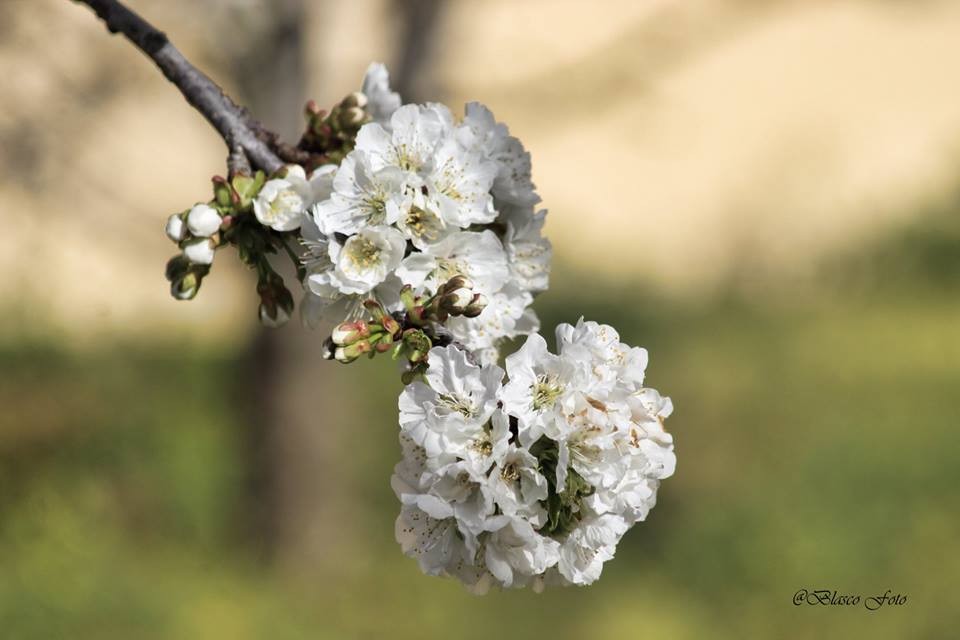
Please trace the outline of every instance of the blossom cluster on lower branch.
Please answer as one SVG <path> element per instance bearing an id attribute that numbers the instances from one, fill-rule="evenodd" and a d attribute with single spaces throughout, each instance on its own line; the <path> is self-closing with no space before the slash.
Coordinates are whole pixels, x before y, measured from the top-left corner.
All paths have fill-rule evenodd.
<path id="1" fill-rule="evenodd" d="M 493 586 L 542 588 L 549 585 L 590 584 L 599 577 L 604 563 L 612 558 L 622 535 L 654 507 L 659 481 L 673 474 L 675 463 L 672 440 L 662 424 L 672 411 L 670 399 L 643 385 L 647 352 L 621 343 L 614 328 L 582 320 L 575 326 L 564 324 L 557 327 L 558 354 L 551 354 L 540 334 L 531 335 L 520 350 L 506 358 L 506 382 L 503 370 L 494 364 L 479 366 L 455 346 L 432 348 L 423 380 L 410 383 L 399 397 L 402 460 L 396 467 L 391 484 L 402 505 L 395 532 L 404 553 L 417 559 L 424 574 L 454 577 L 479 594 Z"/>

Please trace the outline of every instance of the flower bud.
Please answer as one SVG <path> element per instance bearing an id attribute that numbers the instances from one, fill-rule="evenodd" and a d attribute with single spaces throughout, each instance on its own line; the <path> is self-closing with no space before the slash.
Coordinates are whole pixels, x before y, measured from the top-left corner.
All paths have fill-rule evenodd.
<path id="1" fill-rule="evenodd" d="M 334 357 L 338 362 L 347 363 L 354 361 L 362 355 L 371 352 L 373 348 L 369 341 L 362 340 L 350 345 L 337 347 L 334 353 Z"/>
<path id="2" fill-rule="evenodd" d="M 315 117 L 320 117 L 324 114 L 324 110 L 321 109 L 315 101 L 311 99 L 306 103 L 304 111 L 306 119 L 309 119 Z"/>
<path id="3" fill-rule="evenodd" d="M 428 353 L 432 347 L 432 343 L 430 339 L 426 334 L 419 330 L 408 330 L 403 337 L 404 342 L 409 351 L 407 356 L 409 361 L 415 363 L 426 360 Z"/>
<path id="4" fill-rule="evenodd" d="M 286 324 L 290 317 L 289 313 L 280 305 L 269 305 L 261 303 L 259 307 L 259 318 L 262 325 L 271 328 L 278 328 Z"/>
<path id="5" fill-rule="evenodd" d="M 170 282 L 178 280 L 191 269 L 191 263 L 182 253 L 170 259 L 167 263 L 165 270 L 166 279 Z"/>
<path id="6" fill-rule="evenodd" d="M 420 364 L 415 364 L 401 374 L 401 380 L 404 385 L 409 385 L 419 377 L 425 373 L 426 369 L 425 363 L 418 363 Z"/>
<path id="7" fill-rule="evenodd" d="M 339 124 L 344 128 L 356 127 L 364 123 L 366 117 L 366 113 L 363 109 L 356 107 L 351 107 L 341 111 L 339 115 Z"/>
<path id="8" fill-rule="evenodd" d="M 334 328 L 331 334 L 331 339 L 334 344 L 338 346 L 346 346 L 369 337 L 371 333 L 368 323 L 362 320 L 351 322 L 345 322 L 338 325 Z"/>
<path id="9" fill-rule="evenodd" d="M 173 242 L 178 243 L 186 236 L 186 226 L 180 214 L 173 214 L 168 219 L 165 229 L 166 234 Z"/>
<path id="10" fill-rule="evenodd" d="M 188 272 L 179 279 L 175 280 L 171 283 L 171 295 L 178 300 L 189 300 L 195 297 L 199 289 L 200 283 L 200 278 L 195 272 Z"/>
<path id="11" fill-rule="evenodd" d="M 397 337 L 402 328 L 399 322 L 391 315 L 387 314 L 381 318 L 380 323 L 387 334 L 393 338 Z"/>
<path id="12" fill-rule="evenodd" d="M 363 301 L 363 305 L 374 320 L 379 323 L 388 314 L 382 305 L 378 301 L 371 299 Z"/>
<path id="13" fill-rule="evenodd" d="M 474 300 L 475 296 L 472 290 L 467 288 L 459 288 L 446 293 L 440 298 L 439 303 L 440 308 L 453 315 L 463 314 L 466 309 Z"/>
<path id="14" fill-rule="evenodd" d="M 222 220 L 218 212 L 212 207 L 204 203 L 200 203 L 191 208 L 187 216 L 187 226 L 191 234 L 197 237 L 209 237 L 219 230 Z"/>
<path id="15" fill-rule="evenodd" d="M 231 207 L 239 202 L 239 198 L 225 178 L 221 176 L 214 176 L 212 179 L 214 195 L 214 199 L 219 206 L 223 207 Z"/>
<path id="16" fill-rule="evenodd" d="M 412 288 L 410 285 L 404 285 L 400 291 L 400 299 L 405 308 L 408 312 L 418 305 L 419 301 Z"/>
<path id="17" fill-rule="evenodd" d="M 487 298 L 482 294 L 479 293 L 474 295 L 470 303 L 463 311 L 462 315 L 469 318 L 474 318 L 480 315 L 486 307 L 488 303 Z"/>
<path id="18" fill-rule="evenodd" d="M 266 182 L 266 175 L 261 171 L 257 171 L 252 177 L 240 174 L 233 176 L 231 180 L 233 206 L 238 211 L 247 211 L 251 206 L 253 200 Z"/>
<path id="19" fill-rule="evenodd" d="M 353 92 L 347 96 L 341 101 L 341 105 L 345 108 L 358 108 L 362 109 L 368 104 L 368 98 L 363 92 Z"/>
<path id="20" fill-rule="evenodd" d="M 212 264 L 215 251 L 214 243 L 210 239 L 202 238 L 183 246 L 183 252 L 186 257 L 191 263 L 208 265 Z"/>
<path id="21" fill-rule="evenodd" d="M 377 353 L 385 353 L 393 350 L 396 346 L 392 336 L 388 334 L 380 334 L 379 339 L 374 345 L 374 347 Z"/>
<path id="22" fill-rule="evenodd" d="M 423 326 L 427 321 L 427 310 L 423 305 L 418 305 L 408 310 L 407 316 L 409 323 L 419 326 Z"/>
<path id="23" fill-rule="evenodd" d="M 458 289 L 463 289 L 472 290 L 474 286 L 473 282 L 467 277 L 463 275 L 456 275 L 448 280 L 438 289 L 438 293 L 442 294 L 446 294 Z"/>

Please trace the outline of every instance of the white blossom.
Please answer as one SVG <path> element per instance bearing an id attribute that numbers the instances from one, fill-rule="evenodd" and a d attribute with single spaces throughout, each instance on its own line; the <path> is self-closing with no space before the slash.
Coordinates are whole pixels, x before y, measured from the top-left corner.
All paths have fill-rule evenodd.
<path id="1" fill-rule="evenodd" d="M 511 516 L 518 515 L 539 526 L 545 522 L 546 512 L 540 502 L 545 501 L 548 495 L 548 481 L 538 470 L 539 462 L 529 451 L 513 444 L 497 463 L 488 479 L 487 489 L 503 513 Z"/>
<path id="2" fill-rule="evenodd" d="M 342 293 L 349 294 L 361 294 L 366 293 L 385 280 L 399 265 L 403 257 L 405 242 L 398 230 L 386 226 L 368 227 L 346 239 L 343 244 L 335 240 L 328 242 L 328 254 L 333 267 L 311 277 L 311 281 L 320 284 L 324 282 Z"/>
<path id="3" fill-rule="evenodd" d="M 613 515 L 606 515 L 581 522 L 560 545 L 558 568 L 561 575 L 572 584 L 581 585 L 591 584 L 599 578 L 604 563 L 614 557 L 615 549 L 621 537 L 628 527 L 621 517 Z"/>
<path id="4" fill-rule="evenodd" d="M 404 553 L 416 559 L 422 571 L 427 575 L 442 575 L 459 561 L 469 558 L 469 552 L 459 531 L 452 509 L 447 505 L 442 514 L 436 515 L 426 512 L 417 505 L 405 505 L 396 522 L 396 537 Z"/>
<path id="5" fill-rule="evenodd" d="M 518 139 L 509 135 L 507 127 L 501 123 L 497 123 L 489 109 L 480 103 L 473 102 L 467 104 L 463 125 L 458 132 L 460 138 L 467 146 L 481 149 L 486 157 L 497 163 L 498 171 L 492 190 L 494 197 L 504 203 L 522 206 L 531 206 L 540 201 L 531 178 L 531 166 L 530 155 Z"/>
<path id="6" fill-rule="evenodd" d="M 469 362 L 467 354 L 454 346 L 434 347 L 429 353 L 430 365 L 423 382 L 416 381 L 407 386 L 399 397 L 400 427 L 418 445 L 422 447 L 433 457 L 438 457 L 445 453 L 467 457 L 467 451 L 474 447 L 494 447 L 485 428 L 496 409 L 503 370 L 495 366 L 479 367 Z"/>
<path id="7" fill-rule="evenodd" d="M 508 275 L 508 267 L 502 245 L 494 233 L 488 230 L 481 232 L 459 231 L 428 247 L 424 251 L 413 253 L 402 261 L 397 273 L 406 284 L 434 291 L 438 285 L 457 275 L 464 275 L 473 282 L 477 291 L 485 294 L 494 292 L 500 289 Z"/>
<path id="8" fill-rule="evenodd" d="M 509 381 L 502 389 L 501 398 L 505 411 L 517 417 L 520 424 L 520 435 L 525 444 L 531 444 L 545 433 L 555 436 L 565 413 L 571 410 L 575 399 L 577 370 L 570 362 L 548 352 L 545 340 L 538 334 L 531 334 L 520 349 L 505 360 Z"/>
<path id="9" fill-rule="evenodd" d="M 533 214 L 532 208 L 520 208 L 510 207 L 508 215 L 500 214 L 506 225 L 506 231 L 503 242 L 508 258 L 512 280 L 520 287 L 531 292 L 541 292 L 548 289 L 552 251 L 550 241 L 541 235 L 546 216 L 545 209 Z"/>
<path id="10" fill-rule="evenodd" d="M 254 213 L 260 223 L 278 231 L 289 231 L 297 229 L 301 223 L 303 213 L 314 203 L 313 187 L 307 179 L 303 168 L 298 165 L 290 165 L 285 168 L 284 177 L 269 179 L 263 186 L 253 203 Z"/>
<path id="11" fill-rule="evenodd" d="M 442 217 L 447 224 L 463 228 L 476 224 L 493 222 L 497 215 L 490 192 L 497 170 L 497 165 L 483 156 L 479 151 L 464 148 L 453 136 L 445 138 L 437 149 L 430 170 L 425 177 L 425 185 L 430 196 L 436 203 Z"/>
<path id="12" fill-rule="evenodd" d="M 543 573 L 558 562 L 560 546 L 558 542 L 538 534 L 530 523 L 524 520 L 507 516 L 499 516 L 489 521 L 488 526 L 491 533 L 485 545 L 484 559 L 487 570 L 505 587 L 521 586 L 531 581 L 531 578 Z"/>
<path id="13" fill-rule="evenodd" d="M 311 202 L 315 203 L 329 198 L 333 190 L 334 181 L 338 171 L 338 165 L 329 164 L 322 165 L 312 171 L 308 178 Z"/>
<path id="14" fill-rule="evenodd" d="M 400 107 L 391 115 L 389 129 L 376 122 L 365 124 L 358 132 L 355 149 L 369 154 L 372 168 L 376 170 L 386 167 L 394 167 L 404 171 L 413 173 L 428 172 L 434 165 L 437 148 L 444 139 L 450 129 L 452 118 L 448 110 L 440 105 L 417 105 L 411 104 Z"/>
<path id="15" fill-rule="evenodd" d="M 353 151 L 344 159 L 332 181 L 332 194 L 314 206 L 313 215 L 315 223 L 325 233 L 355 234 L 366 227 L 392 224 L 399 219 L 404 209 L 408 207 L 405 191 L 406 179 L 405 173 L 396 167 L 385 167 L 376 172 L 370 165 L 369 156 L 361 151 Z"/>
<path id="16" fill-rule="evenodd" d="M 388 122 L 391 116 L 401 105 L 401 99 L 398 93 L 391 90 L 389 82 L 389 74 L 385 66 L 381 63 L 371 63 L 364 78 L 361 91 L 366 97 L 368 101 L 366 108 L 374 122 L 382 124 Z"/>
<path id="17" fill-rule="evenodd" d="M 397 227 L 414 245 L 418 250 L 425 250 L 442 239 L 458 229 L 446 223 L 441 215 L 436 201 L 423 194 L 422 190 L 414 188 L 408 195 L 401 213 L 397 221 Z"/>

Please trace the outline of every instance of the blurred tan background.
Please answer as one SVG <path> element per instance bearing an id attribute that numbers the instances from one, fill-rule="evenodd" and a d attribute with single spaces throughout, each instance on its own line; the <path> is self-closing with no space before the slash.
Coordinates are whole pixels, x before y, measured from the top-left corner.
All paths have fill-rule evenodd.
<path id="1" fill-rule="evenodd" d="M 209 196 L 209 177 L 225 171 L 224 144 L 147 60 L 120 37 L 110 37 L 88 9 L 63 0 L 5 0 L 0 7 L 0 287 L 0 401 L 0 625 L 18 637 L 380 637 L 482 636 L 493 627 L 499 635 L 729 637 L 945 637 L 956 617 L 946 578 L 959 575 L 955 500 L 960 332 L 960 87 L 953 76 L 960 53 L 960 3 L 947 0 L 464 1 L 138 0 L 129 4 L 163 30 L 186 55 L 289 140 L 297 138 L 306 97 L 326 106 L 357 87 L 370 60 L 385 60 L 410 98 L 485 102 L 530 149 L 555 251 L 555 285 L 538 304 L 546 329 L 581 316 L 617 324 L 627 340 L 651 348 L 651 384 L 675 398 L 679 467 L 648 522 L 634 530 L 598 587 L 541 596 L 509 593 L 475 601 L 453 585 L 422 577 L 391 540 L 395 506 L 387 482 L 396 453 L 393 403 L 401 385 L 388 362 L 341 367 L 317 360 L 318 335 L 294 327 L 267 335 L 256 326 L 252 277 L 223 255 L 195 301 L 176 304 L 168 294 L 161 270 L 174 249 L 162 233 L 165 217 Z M 789 600 L 800 587 L 911 592 L 907 608 L 878 612 L 796 609 Z"/>

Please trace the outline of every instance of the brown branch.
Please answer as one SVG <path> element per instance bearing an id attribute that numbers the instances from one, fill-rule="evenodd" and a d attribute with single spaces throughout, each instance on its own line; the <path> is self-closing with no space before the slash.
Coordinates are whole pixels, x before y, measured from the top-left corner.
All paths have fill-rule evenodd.
<path id="1" fill-rule="evenodd" d="M 244 170 L 247 158 L 254 166 L 270 173 L 283 166 L 283 162 L 257 134 L 256 130 L 263 129 L 217 85 L 207 76 L 195 67 L 174 47 L 165 34 L 154 27 L 141 17 L 116 0 L 74 0 L 90 7 L 105 24 L 111 33 L 120 33 L 154 61 L 169 81 L 176 85 L 191 106 L 200 112 L 221 135 L 228 147 L 230 169 Z"/>

